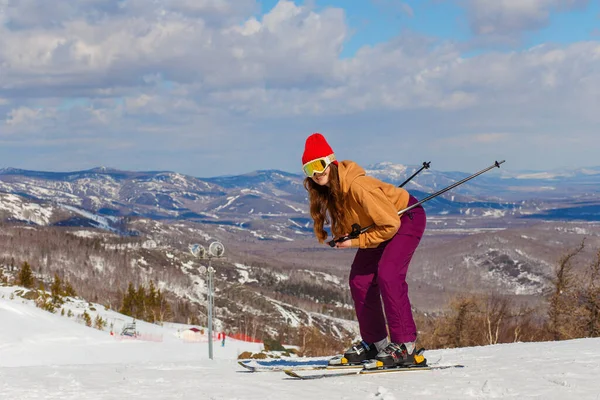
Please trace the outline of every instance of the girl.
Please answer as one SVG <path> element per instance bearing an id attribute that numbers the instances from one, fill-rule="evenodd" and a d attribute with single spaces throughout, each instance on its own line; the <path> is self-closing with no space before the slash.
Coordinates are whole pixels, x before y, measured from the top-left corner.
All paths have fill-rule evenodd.
<path id="1" fill-rule="evenodd" d="M 320 243 L 324 243 L 328 236 L 323 224 L 330 224 L 332 234 L 336 239 L 349 234 L 354 223 L 364 227 L 374 224 L 373 228 L 356 238 L 336 243 L 336 248 L 358 248 L 351 268 L 349 282 L 362 339 L 344 353 L 344 357 L 331 360 L 330 364 L 358 364 L 365 360 L 376 359 L 386 366 L 405 366 L 415 364 L 415 344 L 417 332 L 411 309 L 406 278 L 409 264 L 423 234 L 426 224 L 426 214 L 420 205 L 399 217 L 397 212 L 419 201 L 405 190 L 366 175 L 363 168 L 349 160 L 338 162 L 332 149 L 321 134 L 315 133 L 307 138 L 302 158 L 303 170 L 306 176 L 304 185 L 308 192 L 311 216 L 314 222 L 314 232 Z"/>

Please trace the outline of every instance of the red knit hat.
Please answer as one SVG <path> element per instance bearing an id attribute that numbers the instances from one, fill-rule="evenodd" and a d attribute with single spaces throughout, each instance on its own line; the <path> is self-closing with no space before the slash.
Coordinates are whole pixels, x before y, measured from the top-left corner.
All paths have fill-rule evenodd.
<path id="1" fill-rule="evenodd" d="M 320 158 L 326 157 L 334 154 L 333 150 L 327 142 L 325 138 L 319 133 L 314 133 L 306 139 L 304 152 L 302 158 L 302 163 L 303 165 L 313 160 Z M 334 165 L 338 165 L 338 161 L 333 161 Z"/>

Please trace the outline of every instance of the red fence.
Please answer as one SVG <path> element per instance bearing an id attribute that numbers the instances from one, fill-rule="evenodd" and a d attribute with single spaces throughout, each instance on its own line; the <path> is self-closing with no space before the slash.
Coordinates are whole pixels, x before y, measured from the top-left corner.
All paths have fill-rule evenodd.
<path id="1" fill-rule="evenodd" d="M 227 336 L 237 340 L 248 342 L 257 343 L 262 343 L 262 340 L 257 339 L 245 334 L 241 333 L 235 333 L 233 334 L 227 335 Z"/>

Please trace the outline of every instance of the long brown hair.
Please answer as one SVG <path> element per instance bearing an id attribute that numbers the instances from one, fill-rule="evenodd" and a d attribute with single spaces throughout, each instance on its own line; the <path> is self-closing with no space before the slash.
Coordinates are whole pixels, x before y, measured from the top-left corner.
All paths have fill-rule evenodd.
<path id="1" fill-rule="evenodd" d="M 347 217 L 345 199 L 340 183 L 338 169 L 337 165 L 332 163 L 329 167 L 329 186 L 322 186 L 316 183 L 310 177 L 304 178 L 304 186 L 308 192 L 310 213 L 314 223 L 314 233 L 320 243 L 324 242 L 328 235 L 324 228 L 324 224 L 331 224 L 331 230 L 334 236 L 340 236 L 346 233 L 346 221 Z"/>

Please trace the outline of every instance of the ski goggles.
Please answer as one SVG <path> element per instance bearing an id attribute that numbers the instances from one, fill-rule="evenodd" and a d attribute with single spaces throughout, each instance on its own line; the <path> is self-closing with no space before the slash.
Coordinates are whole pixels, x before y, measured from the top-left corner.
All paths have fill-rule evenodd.
<path id="1" fill-rule="evenodd" d="M 303 171 L 307 177 L 312 177 L 316 173 L 323 173 L 332 162 L 336 160 L 335 155 L 331 153 L 331 155 L 313 160 L 303 165 Z"/>

